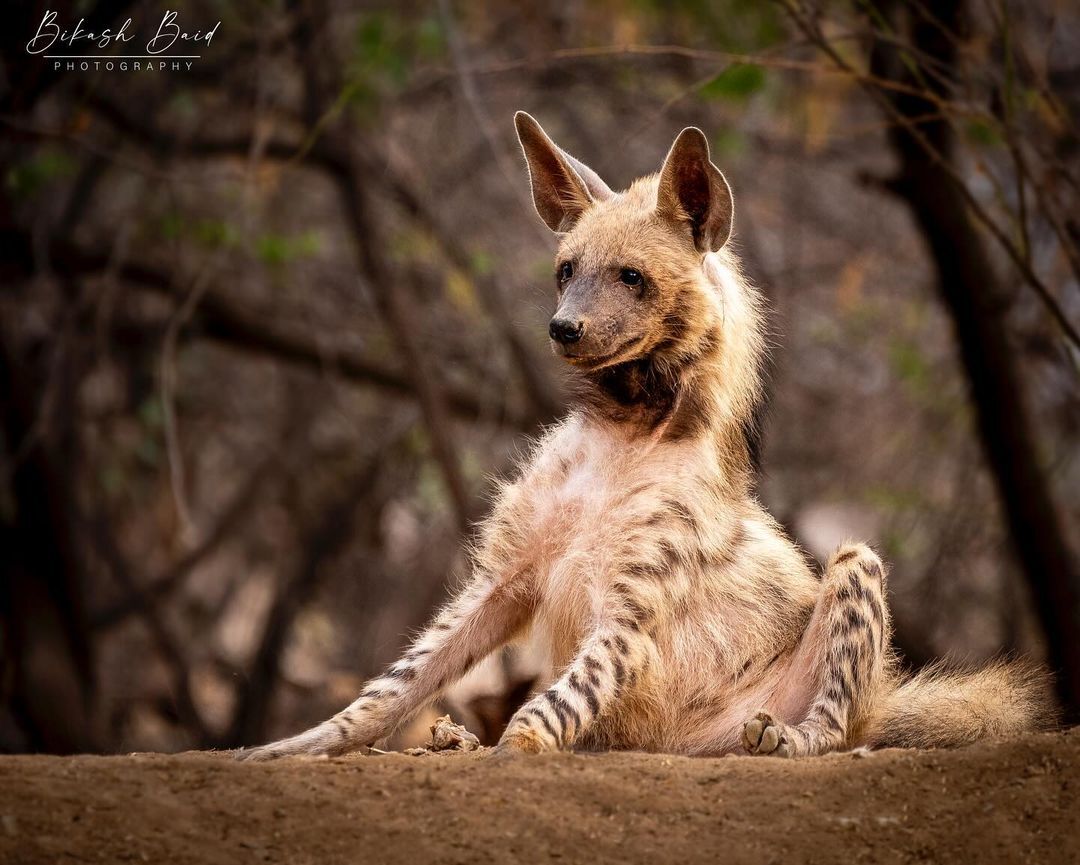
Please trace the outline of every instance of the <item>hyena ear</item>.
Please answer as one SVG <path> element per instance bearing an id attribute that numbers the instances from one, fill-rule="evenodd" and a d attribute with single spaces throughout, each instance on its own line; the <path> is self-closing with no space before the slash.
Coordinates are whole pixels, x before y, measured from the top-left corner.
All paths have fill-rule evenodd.
<path id="1" fill-rule="evenodd" d="M 703 254 L 721 249 L 730 237 L 733 219 L 733 199 L 729 185 L 720 170 L 711 162 L 707 139 L 700 129 L 688 127 L 679 134 L 666 158 L 660 174 L 657 202 L 657 213 L 663 217 L 689 226 L 695 246 Z"/>
<path id="2" fill-rule="evenodd" d="M 612 198 L 614 193 L 595 172 L 554 144 L 534 118 L 520 110 L 515 115 L 515 124 L 519 140 L 527 161 L 534 205 L 545 223 L 552 231 L 561 232 L 569 230 L 581 215 L 592 203 Z"/>

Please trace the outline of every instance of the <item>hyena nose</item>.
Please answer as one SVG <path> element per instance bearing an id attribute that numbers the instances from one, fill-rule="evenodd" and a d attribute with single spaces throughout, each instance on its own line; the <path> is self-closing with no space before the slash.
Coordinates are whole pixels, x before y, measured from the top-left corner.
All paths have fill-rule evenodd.
<path id="1" fill-rule="evenodd" d="M 584 332 L 585 328 L 584 322 L 580 321 L 572 321 L 560 318 L 555 318 L 551 320 L 549 327 L 549 334 L 552 339 L 562 344 L 569 344 L 574 343 L 580 340 Z"/>

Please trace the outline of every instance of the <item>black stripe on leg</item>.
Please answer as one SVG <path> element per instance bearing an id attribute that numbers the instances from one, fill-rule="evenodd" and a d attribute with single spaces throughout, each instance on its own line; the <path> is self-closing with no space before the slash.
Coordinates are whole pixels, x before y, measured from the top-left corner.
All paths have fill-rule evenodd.
<path id="1" fill-rule="evenodd" d="M 847 705 L 851 703 L 853 696 L 852 684 L 848 680 L 846 676 L 841 675 L 838 679 L 838 684 L 843 698 L 842 703 L 843 705 Z"/>
<path id="2" fill-rule="evenodd" d="M 856 607 L 849 607 L 846 612 L 845 619 L 847 633 L 857 630 L 869 629 L 869 622 Z"/>
<path id="3" fill-rule="evenodd" d="M 849 669 L 851 683 L 853 690 L 859 688 L 862 678 L 862 665 L 858 663 L 857 659 L 853 659 Z"/>
<path id="4" fill-rule="evenodd" d="M 522 712 L 526 716 L 530 716 L 539 719 L 543 726 L 553 739 L 557 742 L 561 741 L 561 736 L 555 729 L 551 722 L 545 714 L 537 708 L 533 707 L 529 707 Z"/>
<path id="5" fill-rule="evenodd" d="M 559 694 L 555 693 L 546 697 L 556 713 L 563 728 L 564 732 L 569 732 L 568 727 L 568 721 L 572 722 L 574 731 L 581 729 L 581 720 L 576 710 Z"/>
<path id="6" fill-rule="evenodd" d="M 875 623 L 879 628 L 883 626 L 883 617 L 882 602 L 876 598 L 873 598 L 869 604 L 870 613 Z"/>
<path id="7" fill-rule="evenodd" d="M 844 726 L 829 707 L 825 705 L 819 705 L 818 710 L 819 715 L 823 718 L 825 724 L 828 728 L 840 733 L 844 732 Z"/>
<path id="8" fill-rule="evenodd" d="M 856 597 L 868 604 L 873 603 L 876 599 L 875 594 L 867 587 L 862 579 L 853 571 L 849 576 L 849 583 L 851 596 Z"/>
<path id="9" fill-rule="evenodd" d="M 385 672 L 384 677 L 392 679 L 400 679 L 404 681 L 411 681 L 415 679 L 417 675 L 417 671 L 412 666 L 406 666 L 402 667 L 392 667 Z"/>
<path id="10" fill-rule="evenodd" d="M 586 701 L 593 716 L 599 715 L 600 707 L 599 701 L 594 689 L 581 682 L 576 673 L 572 672 L 569 677 L 569 683 L 572 689 L 576 691 L 583 696 Z"/>

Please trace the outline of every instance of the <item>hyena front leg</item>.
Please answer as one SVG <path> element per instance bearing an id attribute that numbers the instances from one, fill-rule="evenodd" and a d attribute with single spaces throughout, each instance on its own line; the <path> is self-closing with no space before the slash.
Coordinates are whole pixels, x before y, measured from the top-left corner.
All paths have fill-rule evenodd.
<path id="1" fill-rule="evenodd" d="M 520 577 L 501 582 L 487 576 L 477 576 L 469 586 L 443 610 L 403 656 L 380 676 L 366 684 L 358 698 L 350 706 L 327 721 L 296 736 L 236 754 L 241 760 L 263 760 L 292 755 L 338 755 L 369 745 L 387 735 L 492 651 L 505 643 L 526 624 L 529 612 Z"/>
<path id="2" fill-rule="evenodd" d="M 806 718 L 791 726 L 762 711 L 745 723 L 741 734 L 744 747 L 752 754 L 770 754 L 778 756 L 816 755 L 843 748 L 848 742 L 852 729 L 871 707 L 881 685 L 887 661 L 890 620 L 884 600 L 884 569 L 878 556 L 864 544 L 843 545 L 830 559 L 822 583 L 822 592 L 810 622 L 792 658 L 788 676 L 792 683 L 803 681 L 817 683 Z"/>
<path id="3" fill-rule="evenodd" d="M 626 688 L 633 688 L 649 663 L 653 645 L 649 632 L 655 623 L 662 604 L 663 587 L 640 577 L 616 580 L 594 625 L 572 661 L 552 685 L 522 706 L 511 719 L 496 751 L 534 753 L 571 747 L 606 710 L 619 699 Z"/>

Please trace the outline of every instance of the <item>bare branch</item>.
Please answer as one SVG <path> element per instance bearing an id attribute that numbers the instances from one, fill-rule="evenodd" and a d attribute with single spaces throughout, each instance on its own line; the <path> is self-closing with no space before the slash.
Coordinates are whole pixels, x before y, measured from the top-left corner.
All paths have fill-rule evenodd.
<path id="1" fill-rule="evenodd" d="M 264 355 L 325 374 L 338 376 L 358 384 L 373 386 L 399 397 L 416 397 L 410 377 L 399 371 L 377 363 L 354 351 L 323 346 L 300 335 L 276 328 L 256 319 L 230 303 L 218 291 L 208 291 L 200 304 L 192 326 L 194 333 L 235 349 Z M 499 404 L 495 399 L 486 399 L 475 391 L 446 388 L 446 403 L 449 410 L 464 420 L 500 423 L 521 430 L 530 429 L 536 422 L 536 417 L 509 410 L 494 413 L 491 406 Z M 110 253 L 81 247 L 71 242 L 57 239 L 48 248 L 51 266 L 59 273 L 74 276 L 86 276 L 106 271 L 110 262 Z M 143 289 L 177 299 L 170 274 L 153 266 L 129 262 L 116 267 L 116 276 Z M 33 271 L 34 262 L 16 257 L 6 258 L 0 265 L 0 277 L 10 280 Z M 0 231 L 0 242 L 18 251 L 27 239 L 21 231 Z"/>

